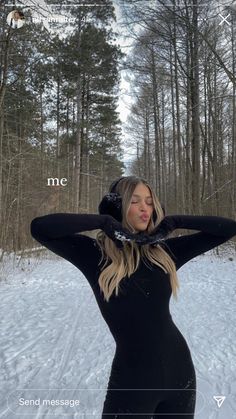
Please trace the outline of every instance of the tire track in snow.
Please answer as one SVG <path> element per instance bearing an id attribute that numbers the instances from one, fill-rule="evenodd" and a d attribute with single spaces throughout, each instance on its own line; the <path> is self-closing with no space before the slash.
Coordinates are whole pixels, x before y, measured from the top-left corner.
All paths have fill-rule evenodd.
<path id="1" fill-rule="evenodd" d="M 54 382 L 56 381 L 56 382 L 60 381 L 65 371 L 68 360 L 72 358 L 71 354 L 73 349 L 73 341 L 75 338 L 79 323 L 80 323 L 81 319 L 79 307 L 79 305 L 78 304 L 73 313 L 77 313 L 69 334 L 67 328 L 64 328 L 62 332 L 59 337 L 55 343 L 55 348 L 60 348 L 64 346 L 64 349 L 60 360 L 57 366 L 57 373 L 55 374 L 51 377 Z M 57 358 L 56 351 L 57 353 L 56 349 L 52 354 L 52 358 L 55 359 Z"/>
<path id="2" fill-rule="evenodd" d="M 12 361 L 28 349 L 35 345 L 35 343 L 42 339 L 42 336 L 47 332 L 45 331 L 36 338 L 32 341 L 26 345 L 20 350 L 16 352 L 7 359 L 5 361 L 6 364 Z"/>

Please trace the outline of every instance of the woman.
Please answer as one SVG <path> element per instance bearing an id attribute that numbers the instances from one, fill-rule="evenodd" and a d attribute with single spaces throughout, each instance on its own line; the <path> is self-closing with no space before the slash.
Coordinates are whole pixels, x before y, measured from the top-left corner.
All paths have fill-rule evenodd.
<path id="1" fill-rule="evenodd" d="M 92 288 L 102 314 L 116 342 L 116 350 L 112 365 L 102 418 L 119 419 L 152 418 L 163 414 L 165 418 L 185 418 L 192 419 L 194 415 L 196 394 L 196 376 L 190 352 L 185 340 L 173 322 L 169 309 L 169 302 L 172 291 L 176 299 L 178 284 L 176 271 L 189 260 L 227 241 L 236 234 L 236 222 L 230 219 L 213 216 L 198 216 L 180 215 L 164 216 L 163 210 L 152 188 L 146 180 L 133 176 L 123 177 L 112 183 L 109 193 L 104 196 L 99 206 L 99 214 L 52 214 L 35 218 L 31 224 L 31 235 L 50 250 L 71 262 L 83 272 Z M 169 233 L 177 228 L 199 230 L 200 232 L 175 238 L 165 238 Z M 95 239 L 77 233 L 95 229 L 101 230 Z"/>
<path id="2" fill-rule="evenodd" d="M 22 12 L 18 10 L 14 10 L 8 15 L 7 19 L 7 23 L 14 29 L 17 29 L 22 27 L 23 26 L 25 22 L 24 21 L 24 16 L 23 12 Z"/>

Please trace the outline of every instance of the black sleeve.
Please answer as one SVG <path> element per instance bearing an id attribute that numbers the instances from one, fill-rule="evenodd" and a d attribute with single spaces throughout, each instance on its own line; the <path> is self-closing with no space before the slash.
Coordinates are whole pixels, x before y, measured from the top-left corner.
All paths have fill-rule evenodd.
<path id="1" fill-rule="evenodd" d="M 71 236 L 79 232 L 88 231 L 96 229 L 103 229 L 107 219 L 107 215 L 89 214 L 60 213 L 56 213 L 38 217 L 32 220 L 31 225 L 31 233 L 34 238 L 38 241 L 38 237 L 48 240 Z"/>
<path id="2" fill-rule="evenodd" d="M 101 257 L 101 253 L 96 244 L 96 240 L 77 233 L 84 231 L 88 231 L 96 229 L 102 229 L 106 219 L 106 215 L 87 214 L 56 213 L 34 218 L 31 222 L 30 228 L 32 237 L 53 252 L 71 262 L 77 267 L 86 275 L 94 273 L 94 269 L 96 268 Z"/>
<path id="3" fill-rule="evenodd" d="M 215 216 L 202 216 L 180 215 L 170 216 L 168 217 L 173 217 L 175 228 L 199 230 L 202 232 L 165 240 L 164 245 L 165 250 L 168 252 L 173 259 L 176 265 L 176 269 L 178 269 L 191 259 L 227 241 L 236 234 L 236 221 L 227 218 Z"/>

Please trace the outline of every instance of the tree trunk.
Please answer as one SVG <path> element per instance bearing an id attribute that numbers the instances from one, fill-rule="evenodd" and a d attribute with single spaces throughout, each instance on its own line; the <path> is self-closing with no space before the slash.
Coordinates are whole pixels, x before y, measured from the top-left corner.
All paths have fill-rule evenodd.
<path id="1" fill-rule="evenodd" d="M 172 46 L 170 46 L 170 63 L 171 83 L 171 96 L 172 116 L 172 128 L 173 148 L 172 152 L 173 166 L 173 174 L 174 180 L 173 178 L 174 188 L 174 198 L 175 204 L 177 207 L 178 197 L 178 184 L 177 180 L 178 174 L 177 174 L 176 153 L 176 122 L 175 109 L 174 88 L 174 77 L 173 72 L 172 51 Z"/>
<path id="2" fill-rule="evenodd" d="M 231 213 L 233 218 L 235 218 L 236 216 L 236 85 L 235 78 L 233 83 L 232 108 L 232 155 L 231 160 L 229 157 L 229 163 L 232 167 L 231 171 L 232 187 L 232 193 L 230 194 L 231 200 Z M 234 23 L 232 20 L 231 29 L 231 47 L 232 65 L 233 73 L 234 75 L 236 70 L 235 61 L 235 41 L 234 36 L 235 38 L 234 27 Z"/>
<path id="3" fill-rule="evenodd" d="M 152 72 L 152 88 L 153 104 L 154 126 L 155 155 L 155 181 L 154 185 L 155 189 L 160 191 L 160 187 L 161 183 L 160 184 L 161 174 L 160 150 L 158 132 L 158 117 L 157 112 L 158 114 L 157 106 L 158 108 L 157 89 L 156 68 L 155 58 L 154 54 L 154 50 L 152 46 L 151 50 Z"/>
<path id="4" fill-rule="evenodd" d="M 197 214 L 201 213 L 200 202 L 200 141 L 199 108 L 199 55 L 198 22 L 198 0 L 193 0 L 193 16 L 192 21 L 193 29 L 191 42 L 190 46 L 191 50 L 191 98 L 192 120 L 192 195 L 193 213 Z"/>
<path id="5" fill-rule="evenodd" d="M 81 77 L 80 62 L 78 62 L 78 66 L 77 89 L 77 103 L 76 126 L 76 136 L 75 159 L 75 167 L 74 190 L 75 196 L 74 209 L 75 212 L 79 212 L 80 202 L 80 187 L 81 181 L 80 177 L 81 167 Z M 82 50 L 81 49 L 81 12 L 79 9 L 78 30 L 78 51 Z"/>

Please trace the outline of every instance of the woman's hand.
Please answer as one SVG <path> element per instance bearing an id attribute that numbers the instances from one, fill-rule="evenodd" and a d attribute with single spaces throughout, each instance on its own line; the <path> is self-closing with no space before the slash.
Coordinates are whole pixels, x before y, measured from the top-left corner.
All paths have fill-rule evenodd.
<path id="1" fill-rule="evenodd" d="M 170 216 L 166 216 L 150 234 L 142 232 L 135 235 L 134 236 L 135 241 L 141 245 L 151 244 L 158 243 L 164 240 L 166 236 L 176 229 L 176 226 L 174 217 Z"/>
<path id="2" fill-rule="evenodd" d="M 153 231 L 149 234 L 145 232 L 132 233 L 127 229 L 122 226 L 123 225 L 111 216 L 107 214 L 107 220 L 103 229 L 107 236 L 113 240 L 118 248 L 122 248 L 125 241 L 134 241 L 141 245 L 152 244 L 160 242 L 164 240 L 167 235 L 173 231 L 176 227 L 174 220 L 174 217 L 170 216 L 165 217 Z"/>
<path id="3" fill-rule="evenodd" d="M 155 235 L 159 235 L 163 237 L 163 238 L 165 237 L 177 228 L 176 219 L 176 217 L 174 216 L 167 216 L 162 219 L 162 220 L 154 230 L 151 234 L 151 236 Z"/>
<path id="4" fill-rule="evenodd" d="M 109 215 L 107 215 L 107 219 L 103 228 L 103 230 L 110 239 L 114 241 L 114 242 L 118 248 L 123 248 L 123 242 L 128 241 L 135 240 L 135 234 L 130 232 L 129 230 L 123 227 L 121 223 L 116 220 L 116 219 Z"/>

